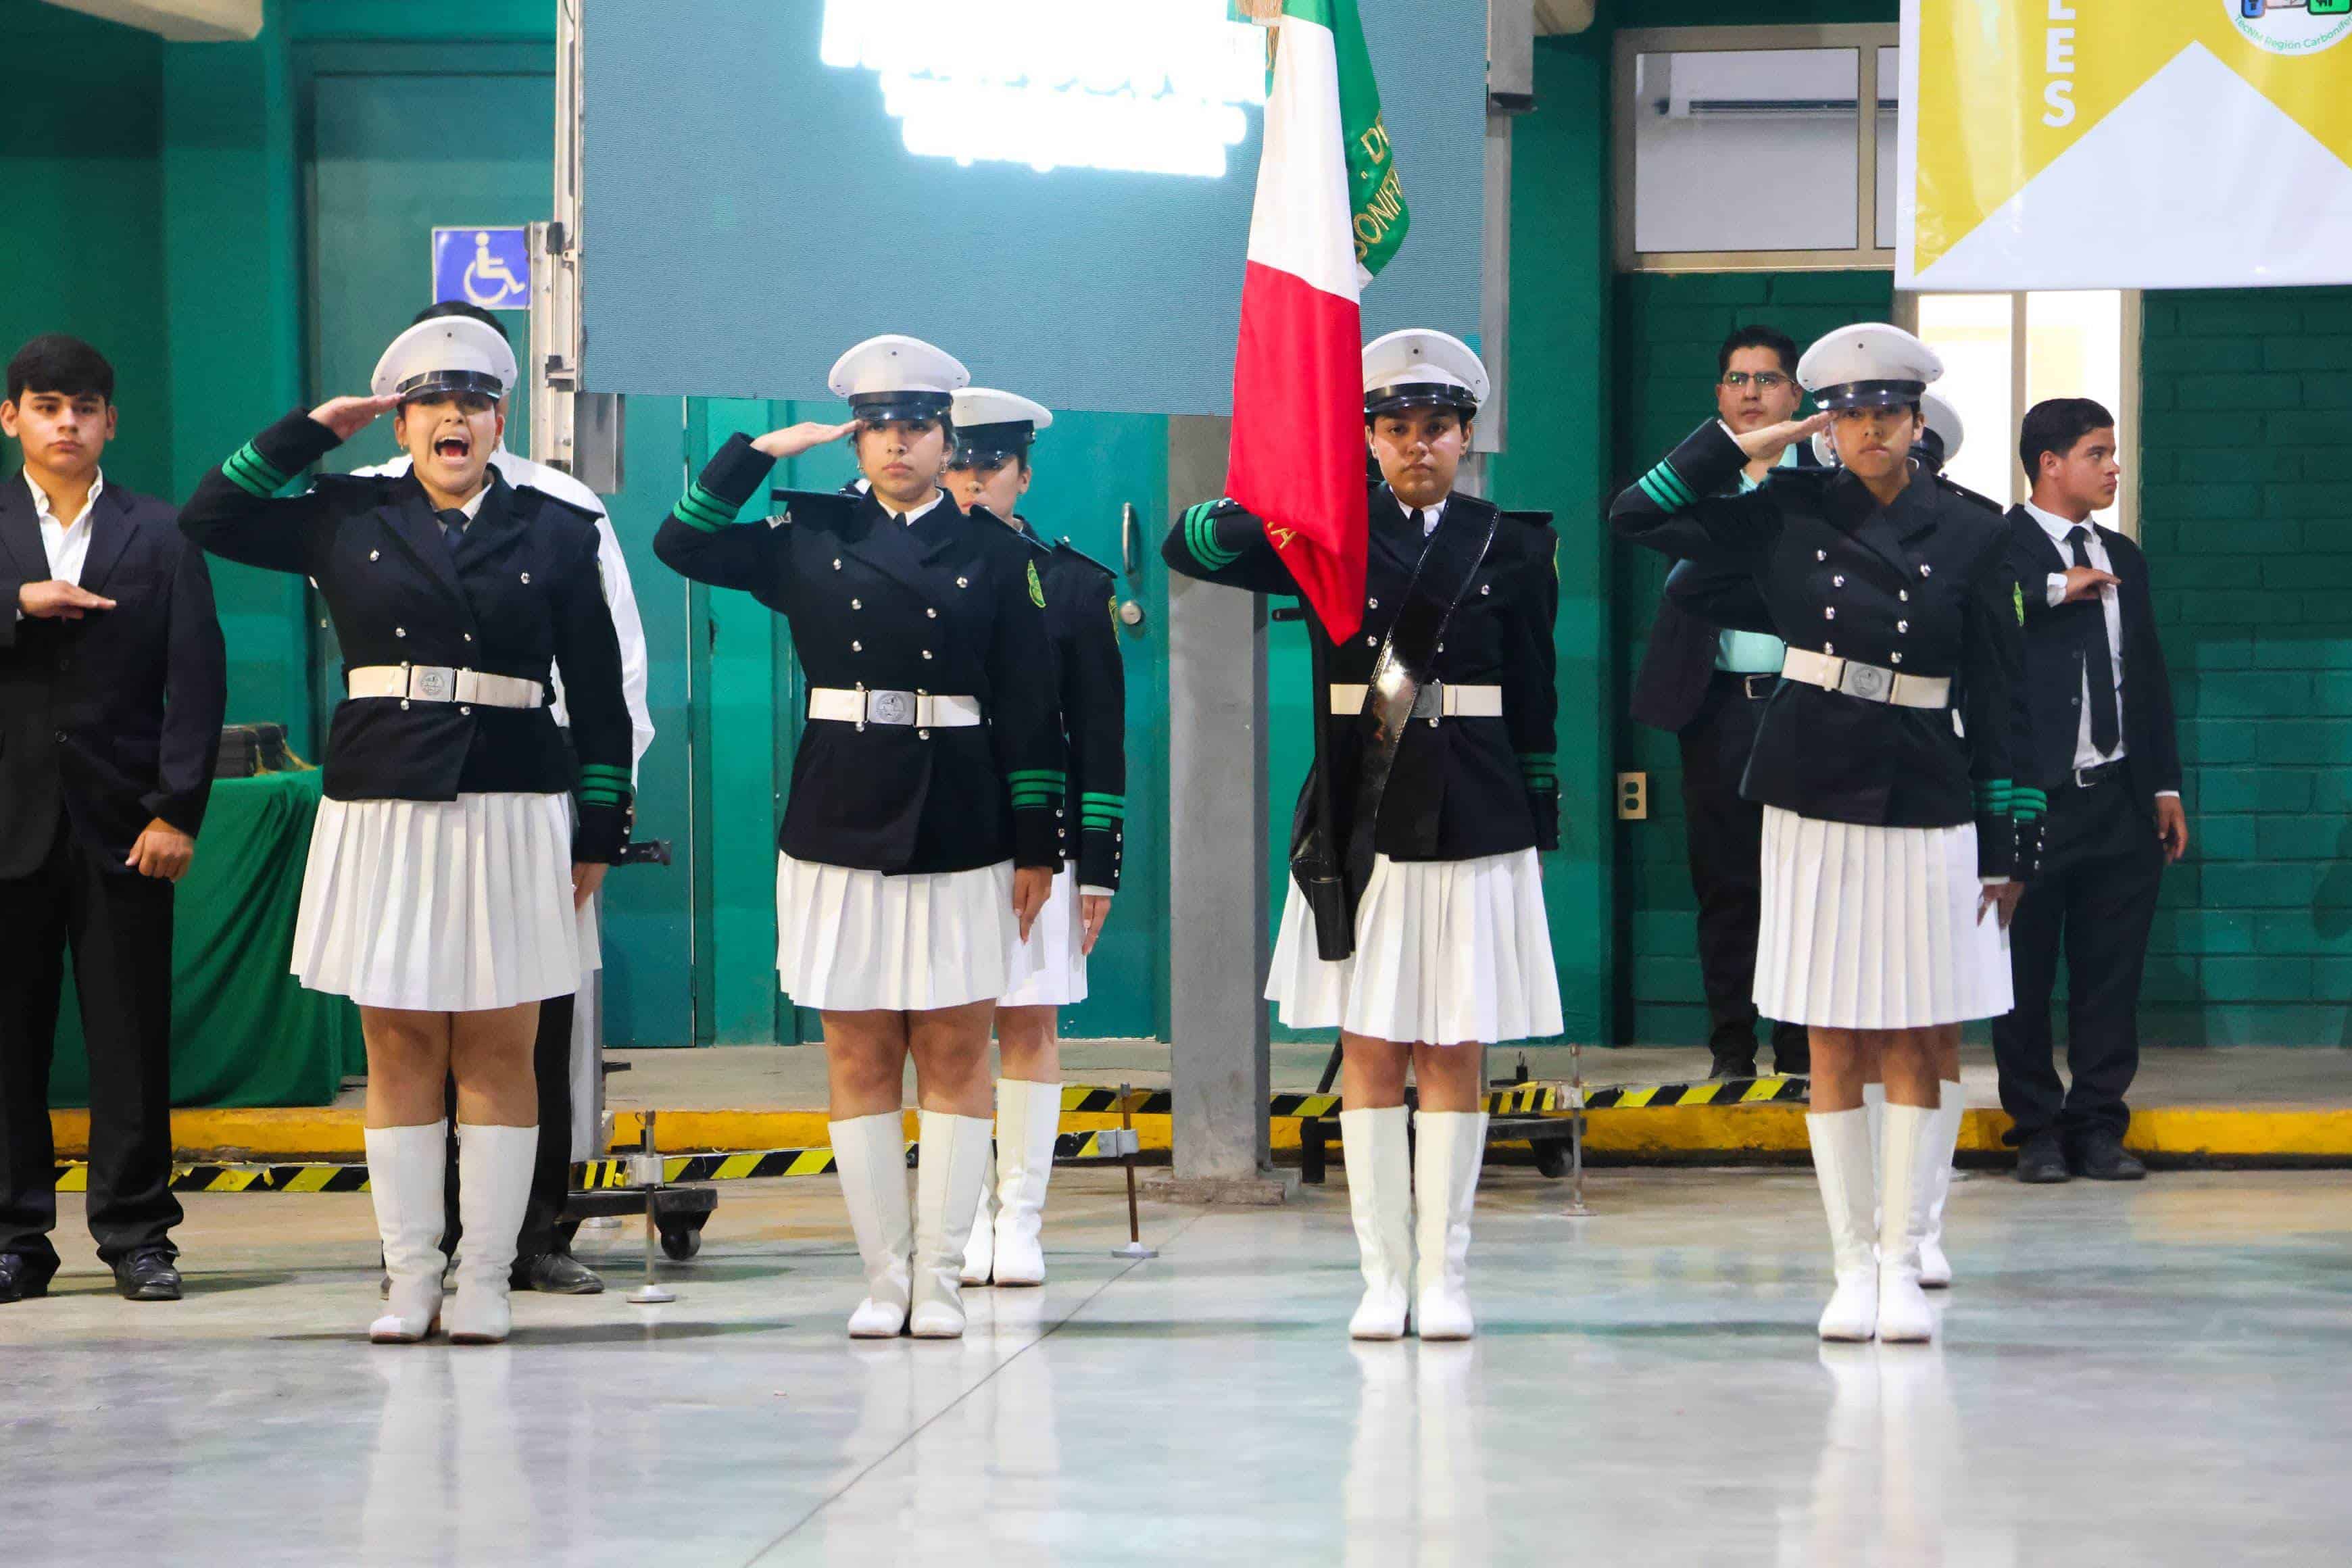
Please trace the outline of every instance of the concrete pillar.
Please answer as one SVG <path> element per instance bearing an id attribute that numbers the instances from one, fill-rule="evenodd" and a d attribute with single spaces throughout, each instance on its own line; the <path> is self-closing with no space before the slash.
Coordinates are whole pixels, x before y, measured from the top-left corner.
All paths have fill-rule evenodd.
<path id="1" fill-rule="evenodd" d="M 1287 1187 L 1273 1172 L 1268 1142 L 1269 1066 L 1267 1005 L 1260 999 L 1267 963 L 1266 605 L 1256 596 L 1176 577 L 1170 591 L 1171 1008 L 1174 1179 L 1153 1184 L 1160 1195 L 1196 1202 L 1280 1202 Z M 1183 416 L 1169 420 L 1170 517 L 1222 491 L 1229 429 L 1225 419 Z"/>

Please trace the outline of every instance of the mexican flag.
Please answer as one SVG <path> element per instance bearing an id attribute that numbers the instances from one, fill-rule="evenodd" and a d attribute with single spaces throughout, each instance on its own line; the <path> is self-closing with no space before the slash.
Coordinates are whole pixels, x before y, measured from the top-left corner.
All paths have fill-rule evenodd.
<path id="1" fill-rule="evenodd" d="M 1227 487 L 1230 498 L 1259 517 L 1329 635 L 1344 640 L 1360 626 L 1368 530 L 1360 361 L 1360 289 L 1394 256 L 1409 223 L 1355 0 L 1234 0 L 1233 16 L 1272 26 L 1270 85 L 1240 317 Z"/>

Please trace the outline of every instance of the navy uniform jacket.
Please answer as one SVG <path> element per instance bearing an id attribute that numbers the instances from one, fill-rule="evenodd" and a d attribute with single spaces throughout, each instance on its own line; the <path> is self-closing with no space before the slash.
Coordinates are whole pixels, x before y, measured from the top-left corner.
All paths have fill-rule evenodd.
<path id="1" fill-rule="evenodd" d="M 2055 545 L 2032 514 L 2021 506 L 2007 515 L 2010 562 L 2021 587 L 2027 676 L 2026 691 L 2033 714 L 2037 771 L 2042 779 L 2059 784 L 2072 779 L 2080 731 L 2084 661 L 2100 659 L 2103 607 L 2097 599 L 2050 606 L 2046 581 L 2074 565 L 2070 554 Z M 2147 563 L 2140 548 L 2116 531 L 2095 529 L 2117 578 L 2125 671 L 2120 735 L 2131 797 L 2142 813 L 2151 815 L 2158 793 L 2180 789 L 2181 773 L 2172 693 L 2156 625 Z M 2109 689 L 2109 671 L 2095 668 L 2089 688 L 2095 692 Z"/>
<path id="2" fill-rule="evenodd" d="M 1559 804 L 1556 763 L 1555 535 L 1544 519 L 1507 511 L 1466 595 L 1453 614 L 1435 660 L 1434 678 L 1451 685 L 1500 685 L 1503 717 L 1460 717 L 1406 725 L 1375 827 L 1375 849 L 1397 861 L 1457 860 L 1558 844 Z M 1384 483 L 1371 491 L 1364 626 L 1347 644 L 1335 647 L 1309 611 L 1309 635 L 1324 644 L 1326 675 L 1332 684 L 1366 683 L 1427 542 Z M 1192 508 L 1167 535 L 1162 555 L 1171 569 L 1188 576 L 1264 594 L 1298 595 L 1300 591 L 1259 519 L 1228 500 Z M 1317 693 L 1336 780 L 1349 788 L 1360 769 L 1362 742 L 1356 714 L 1330 715 L 1326 694 Z M 1475 522 L 1463 512 L 1492 511 L 1491 502 L 1456 492 L 1446 502 L 1444 527 Z"/>
<path id="3" fill-rule="evenodd" d="M 278 421 L 205 476 L 179 516 L 184 532 L 212 553 L 246 564 L 309 576 L 324 597 L 349 668 L 408 664 L 457 668 L 546 682 L 560 666 L 572 724 L 569 749 L 548 705 L 521 709 L 378 697 L 343 700 L 335 709 L 327 746 L 323 792 L 335 800 L 452 801 L 461 793 L 572 793 L 579 805 L 574 859 L 607 863 L 629 837 L 633 732 L 623 693 L 618 645 L 597 572 L 598 531 L 591 515 L 534 489 L 513 488 L 492 469 L 489 489 L 453 556 L 422 487 L 413 476 L 320 475 L 307 494 L 273 500 L 275 491 L 340 443 L 329 428 L 299 411 Z"/>
<path id="4" fill-rule="evenodd" d="M 2007 531 L 1999 518 L 1950 486 L 1914 480 L 1885 508 L 1847 469 L 1780 469 L 1747 495 L 1718 495 L 1747 459 L 1719 422 L 1708 421 L 1612 504 L 1610 522 L 1620 536 L 1715 570 L 1742 570 L 1757 583 L 1771 624 L 1790 645 L 1906 673 L 1955 679 L 1966 736 L 1957 733 L 1948 710 L 1903 708 L 1785 680 L 1768 701 L 1741 788 L 1746 798 L 1815 819 L 1890 826 L 1945 826 L 1977 822 L 1980 874 L 2005 878 L 2014 867 L 2013 801 L 2019 712 L 2014 688 L 2022 667 L 2018 587 L 2006 562 Z"/>
<path id="5" fill-rule="evenodd" d="M 1076 862 L 1077 885 L 1117 892 L 1123 861 L 1125 688 L 1116 616 L 1116 574 L 1065 541 L 1048 549 L 1030 531 L 1017 533 L 1036 553 L 1047 601 L 1045 618 L 1052 647 L 1072 811 L 1058 821 L 1063 858 Z"/>
<path id="6" fill-rule="evenodd" d="M 71 620 L 16 616 L 21 585 L 52 578 L 31 493 L 21 473 L 0 479 L 0 878 L 28 876 L 47 858 L 60 808 L 100 866 L 111 874 L 140 875 L 124 864 L 138 836 L 155 818 L 193 836 L 200 830 L 212 784 L 226 700 L 224 646 L 205 559 L 176 531 L 170 504 L 107 484 L 91 509 L 90 542 L 79 584 L 118 605 Z"/>
<path id="7" fill-rule="evenodd" d="M 898 522 L 873 496 L 792 493 L 783 514 L 743 524 L 731 520 L 764 482 L 773 462 L 739 434 L 717 453 L 658 530 L 654 551 L 667 565 L 695 581 L 746 592 L 788 620 L 795 651 L 812 688 L 903 690 L 978 698 L 984 718 L 981 726 L 932 728 L 814 721 L 805 726 L 778 844 L 793 859 L 898 875 L 966 870 L 1012 859 L 1020 867 L 1058 868 L 1067 783 L 1055 688 L 1044 611 L 1048 601 L 1035 550 L 985 510 L 965 515 L 946 495 L 914 524 Z"/>

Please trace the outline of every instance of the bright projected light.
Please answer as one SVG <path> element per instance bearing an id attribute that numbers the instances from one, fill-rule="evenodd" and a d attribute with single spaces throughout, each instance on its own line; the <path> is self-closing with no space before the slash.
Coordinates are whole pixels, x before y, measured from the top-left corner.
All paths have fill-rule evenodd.
<path id="1" fill-rule="evenodd" d="M 1265 84 L 1265 31 L 1228 20 L 1227 0 L 1098 0 L 1077 20 L 1066 0 L 827 0 L 820 51 L 825 66 L 877 72 L 887 112 L 902 122 L 904 145 L 918 156 L 1025 164 L 1042 173 L 1066 166 L 1217 179 L 1227 173 L 1227 153 L 1248 134 L 1244 106 L 1264 103 Z"/>

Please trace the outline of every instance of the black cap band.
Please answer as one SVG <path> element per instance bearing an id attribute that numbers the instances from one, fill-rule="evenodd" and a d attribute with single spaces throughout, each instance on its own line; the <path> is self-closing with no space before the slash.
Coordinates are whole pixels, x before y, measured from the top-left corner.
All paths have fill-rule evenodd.
<path id="1" fill-rule="evenodd" d="M 394 394 L 404 402 L 440 393 L 478 393 L 497 402 L 505 395 L 505 387 L 498 377 L 480 372 L 454 370 L 438 370 L 410 377 L 397 384 Z"/>
<path id="2" fill-rule="evenodd" d="M 992 463 L 1012 458 L 1025 456 L 1035 439 L 1035 424 L 1028 420 L 960 426 L 956 430 L 956 449 L 951 461 L 967 465 L 978 462 Z"/>
<path id="3" fill-rule="evenodd" d="M 953 404 L 952 394 L 911 390 L 852 395 L 848 400 L 854 416 L 863 423 L 946 421 Z"/>
<path id="4" fill-rule="evenodd" d="M 1824 409 L 1838 409 L 1861 406 L 1883 407 L 1906 405 L 1918 402 L 1924 395 L 1927 384 L 1921 381 L 1893 380 L 1889 381 L 1860 381 L 1814 390 L 1813 396 L 1817 405 Z"/>
<path id="5" fill-rule="evenodd" d="M 1406 383 L 1378 388 L 1365 393 L 1365 412 L 1368 416 L 1411 407 L 1441 407 L 1455 409 L 1466 416 L 1475 413 L 1477 402 L 1467 387 L 1443 383 Z"/>

